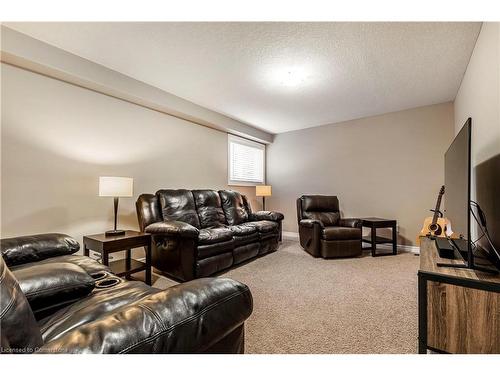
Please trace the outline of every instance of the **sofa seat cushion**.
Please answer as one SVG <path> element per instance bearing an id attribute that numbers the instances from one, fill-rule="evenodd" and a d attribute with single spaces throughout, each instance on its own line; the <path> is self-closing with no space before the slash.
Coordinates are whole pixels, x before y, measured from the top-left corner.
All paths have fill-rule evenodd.
<path id="1" fill-rule="evenodd" d="M 232 232 L 234 236 L 245 236 L 250 235 L 254 233 L 257 233 L 258 231 L 257 227 L 255 225 L 251 225 L 254 223 L 244 223 L 242 224 L 230 226 L 228 227 Z"/>
<path id="2" fill-rule="evenodd" d="M 151 287 L 142 282 L 136 281 L 123 281 L 116 286 L 105 289 L 96 289 L 90 294 L 77 302 L 59 310 L 52 315 L 39 321 L 41 332 L 45 343 L 49 342 L 58 338 L 80 326 L 97 321 L 125 306 L 129 305 L 147 296 L 155 293 L 160 290 Z"/>
<path id="3" fill-rule="evenodd" d="M 233 232 L 229 228 L 225 227 L 218 227 L 214 228 L 207 228 L 201 229 L 198 236 L 198 240 L 199 244 L 209 244 L 223 242 L 232 240 Z"/>
<path id="4" fill-rule="evenodd" d="M 264 233 L 277 232 L 279 227 L 278 223 L 276 222 L 266 220 L 262 220 L 260 221 L 251 222 L 251 224 L 255 227 L 256 227 L 259 232 L 260 233 Z"/>
<path id="5" fill-rule="evenodd" d="M 361 229 L 359 228 L 340 227 L 334 226 L 326 227 L 322 229 L 322 235 L 323 239 L 328 240 L 353 240 L 357 239 L 361 240 Z"/>
<path id="6" fill-rule="evenodd" d="M 197 250 L 197 259 L 202 259 L 210 257 L 224 253 L 231 252 L 234 248 L 234 242 L 231 238 L 231 240 L 223 242 L 214 243 L 212 244 L 198 245 Z"/>

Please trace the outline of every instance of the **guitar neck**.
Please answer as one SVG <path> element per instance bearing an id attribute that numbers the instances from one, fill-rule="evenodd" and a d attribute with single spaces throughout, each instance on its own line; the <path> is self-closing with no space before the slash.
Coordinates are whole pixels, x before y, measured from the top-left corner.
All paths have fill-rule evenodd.
<path id="1" fill-rule="evenodd" d="M 440 208 L 442 196 L 442 194 L 439 194 L 437 201 L 436 206 L 433 217 L 432 224 L 436 224 L 437 223 L 438 215 L 439 215 L 438 213 Z"/>

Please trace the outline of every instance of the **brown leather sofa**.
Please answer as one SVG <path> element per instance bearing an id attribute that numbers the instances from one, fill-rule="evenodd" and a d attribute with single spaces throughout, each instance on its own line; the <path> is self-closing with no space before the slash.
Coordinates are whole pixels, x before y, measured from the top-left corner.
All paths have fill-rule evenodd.
<path id="1" fill-rule="evenodd" d="M 160 190 L 153 194 L 141 194 L 136 203 L 138 219 L 141 231 L 152 233 L 152 265 L 159 272 L 175 279 L 184 281 L 209 276 L 258 256 L 275 251 L 281 238 L 281 224 L 283 217 L 282 213 L 267 211 L 252 212 L 246 197 L 238 192 L 227 190 L 216 191 L 212 190 Z"/>
<path id="2" fill-rule="evenodd" d="M 252 296 L 247 286 L 228 278 L 205 278 L 188 282 L 163 290 L 156 289 L 138 281 L 126 281 L 110 273 L 109 268 L 87 257 L 72 254 L 80 248 L 78 242 L 64 234 L 43 234 L 1 240 L 0 275 L 0 353 L 240 353 L 244 352 L 244 323 L 252 311 Z"/>
<path id="3" fill-rule="evenodd" d="M 362 239 L 361 220 L 352 218 L 341 218 L 339 208 L 339 202 L 337 196 L 304 195 L 297 199 L 297 215 L 299 231 L 300 244 L 308 253 L 315 257 L 331 258 L 360 256 L 362 252 L 361 237 Z"/>

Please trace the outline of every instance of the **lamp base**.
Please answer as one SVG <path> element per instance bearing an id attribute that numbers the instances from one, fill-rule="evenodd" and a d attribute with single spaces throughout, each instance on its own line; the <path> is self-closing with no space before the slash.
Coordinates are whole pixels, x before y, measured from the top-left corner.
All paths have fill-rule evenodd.
<path id="1" fill-rule="evenodd" d="M 116 236 L 123 235 L 125 234 L 125 230 L 108 230 L 110 231 L 106 231 L 105 234 L 107 236 Z"/>

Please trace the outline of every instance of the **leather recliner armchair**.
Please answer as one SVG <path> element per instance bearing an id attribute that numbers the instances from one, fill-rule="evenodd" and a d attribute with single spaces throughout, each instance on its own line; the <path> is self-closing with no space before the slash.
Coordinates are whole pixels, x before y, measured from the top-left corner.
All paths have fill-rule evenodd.
<path id="1" fill-rule="evenodd" d="M 341 218 L 339 208 L 339 202 L 337 196 L 304 195 L 297 199 L 297 215 L 299 231 L 300 244 L 308 253 L 315 257 L 331 258 L 360 256 L 362 252 L 362 248 L 361 239 L 362 239 L 361 220 L 353 218 Z"/>
<path id="2" fill-rule="evenodd" d="M 238 192 L 227 190 L 216 191 L 212 190 L 160 190 L 154 194 L 143 194 L 139 196 L 136 205 L 139 224 L 142 231 L 152 234 L 152 264 L 157 271 L 172 278 L 184 281 L 209 276 L 256 257 L 275 251 L 281 238 L 281 223 L 284 217 L 281 213 L 269 211 L 252 212 L 246 197 Z"/>
<path id="3" fill-rule="evenodd" d="M 0 353 L 240 353 L 244 352 L 244 323 L 252 311 L 252 296 L 247 286 L 231 279 L 219 278 L 207 278 L 192 281 L 163 290 L 156 289 L 138 281 L 126 281 L 110 274 L 108 268 L 89 258 L 72 254 L 79 249 L 78 243 L 71 237 L 59 234 L 46 234 L 1 240 L 0 275 Z"/>

